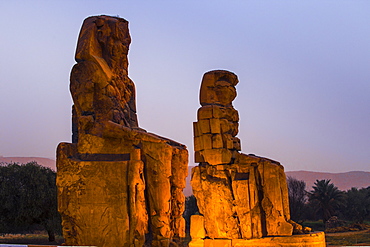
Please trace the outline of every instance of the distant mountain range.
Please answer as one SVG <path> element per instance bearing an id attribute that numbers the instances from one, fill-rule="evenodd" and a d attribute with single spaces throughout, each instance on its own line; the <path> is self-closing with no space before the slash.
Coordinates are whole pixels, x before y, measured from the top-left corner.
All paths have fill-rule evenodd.
<path id="1" fill-rule="evenodd" d="M 351 189 L 352 187 L 361 188 L 365 188 L 370 186 L 370 172 L 358 171 L 352 171 L 340 173 L 326 173 L 322 172 L 300 171 L 289 171 L 284 173 L 288 176 L 294 177 L 299 180 L 302 180 L 306 182 L 306 190 L 311 190 L 316 180 L 330 179 L 333 184 L 341 190 L 345 191 Z"/>
<path id="2" fill-rule="evenodd" d="M 302 180 L 306 182 L 306 190 L 310 191 L 316 180 L 330 179 L 333 184 L 341 190 L 345 191 L 352 188 L 352 187 L 363 188 L 370 186 L 370 172 L 358 171 L 353 171 L 341 173 L 326 173 L 322 172 L 300 171 L 290 171 L 286 172 L 286 176 L 290 176 L 299 180 Z M 193 166 L 189 166 L 188 170 L 187 186 L 184 190 L 185 197 L 192 194 L 190 183 L 191 175 L 191 170 Z"/>
<path id="3" fill-rule="evenodd" d="M 345 191 L 353 187 L 362 188 L 370 186 L 370 172 L 358 171 L 353 171 L 341 173 L 326 173 L 322 172 L 300 171 L 287 171 L 286 174 L 287 175 L 306 182 L 306 190 L 311 190 L 313 185 L 316 180 L 328 179 L 332 180 L 330 181 L 341 190 Z M 56 171 L 56 164 L 55 160 L 47 158 L 37 157 L 4 157 L 0 156 L 0 163 L 11 163 L 13 162 L 23 164 L 33 161 L 35 161 L 40 165 L 51 168 L 52 170 Z M 192 194 L 190 183 L 191 175 L 191 170 L 193 166 L 188 166 L 188 176 L 186 180 L 186 187 L 184 191 L 185 196 L 188 196 Z"/>
<path id="4" fill-rule="evenodd" d="M 38 163 L 39 165 L 50 168 L 55 171 L 56 171 L 56 161 L 52 159 L 39 157 L 6 157 L 0 156 L 0 163 L 14 163 L 25 164 L 34 161 Z"/>

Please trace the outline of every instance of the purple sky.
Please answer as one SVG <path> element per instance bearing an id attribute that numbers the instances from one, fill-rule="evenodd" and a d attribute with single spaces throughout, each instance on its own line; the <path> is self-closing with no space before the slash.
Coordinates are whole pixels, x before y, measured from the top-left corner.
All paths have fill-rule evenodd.
<path id="1" fill-rule="evenodd" d="M 19 1 L 0 1 L 0 27 L 2 31 L 0 42 L 0 115 L 1 119 L 0 138 L 0 156 L 36 156 L 54 158 L 56 146 L 59 142 L 71 140 L 71 99 L 69 91 L 69 73 L 74 63 L 74 53 L 80 27 L 84 18 L 93 15 L 105 14 L 123 17 L 129 21 L 132 40 L 129 56 L 129 73 L 137 88 L 137 106 L 140 126 L 150 131 L 186 144 L 190 152 L 189 164 L 193 165 L 192 121 L 196 121 L 196 112 L 199 107 L 198 94 L 203 73 L 215 69 L 224 69 L 232 71 L 238 75 L 240 82 L 237 87 L 238 95 L 233 104 L 240 114 L 240 129 L 238 137 L 242 140 L 243 153 L 252 153 L 280 161 L 288 171 L 297 170 L 340 172 L 356 170 L 370 171 L 370 1 L 311 0 L 277 1 L 258 0 L 222 1 L 148 1 Z"/>

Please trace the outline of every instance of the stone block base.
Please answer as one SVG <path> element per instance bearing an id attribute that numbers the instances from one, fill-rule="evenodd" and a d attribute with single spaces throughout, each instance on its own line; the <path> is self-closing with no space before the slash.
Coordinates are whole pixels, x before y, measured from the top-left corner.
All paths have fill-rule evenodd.
<path id="1" fill-rule="evenodd" d="M 189 247 L 236 247 L 249 247 L 266 246 L 271 247 L 275 246 L 288 247 L 325 247 L 326 245 L 324 232 L 318 232 L 316 233 L 306 234 L 289 236 L 273 237 L 265 237 L 258 239 L 252 239 L 248 240 L 240 239 L 234 239 L 230 240 L 222 239 L 210 239 L 200 240 L 202 239 L 193 240 L 189 243 Z"/>

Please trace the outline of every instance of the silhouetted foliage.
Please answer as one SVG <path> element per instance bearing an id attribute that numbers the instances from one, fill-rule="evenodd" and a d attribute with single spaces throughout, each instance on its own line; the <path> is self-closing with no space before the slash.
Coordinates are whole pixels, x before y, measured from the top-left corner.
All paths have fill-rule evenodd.
<path id="1" fill-rule="evenodd" d="M 37 226 L 41 226 L 49 233 L 49 241 L 54 241 L 56 232 L 61 232 L 60 228 L 61 222 L 59 214 L 57 211 L 57 200 L 56 173 L 50 169 L 41 166 L 34 162 L 20 165 L 16 163 L 6 164 L 8 165 L 0 164 L 0 233 L 9 233 L 29 231 Z"/>
<path id="2" fill-rule="evenodd" d="M 366 188 L 359 189 L 355 188 L 352 188 L 346 192 L 345 193 L 345 203 L 341 210 L 346 220 L 354 221 L 355 223 L 359 223 L 361 224 L 367 219 L 370 217 L 370 187 Z"/>
<path id="3" fill-rule="evenodd" d="M 333 183 L 330 183 L 331 179 L 327 180 L 318 180 L 314 183 L 313 190 L 309 192 L 309 198 L 310 204 L 321 217 L 324 223 L 330 218 L 335 215 L 336 210 L 343 204 L 344 200 L 343 192 L 338 189 Z"/>
<path id="4" fill-rule="evenodd" d="M 338 216 L 338 222 L 344 222 L 343 219 L 354 223 L 361 224 L 370 219 L 370 187 L 361 189 L 353 188 L 345 192 L 341 191 L 329 180 L 317 180 L 309 193 L 305 189 L 306 183 L 302 180 L 298 180 L 292 177 L 287 177 L 287 181 L 289 194 L 289 198 L 291 219 L 297 222 L 301 222 L 307 220 L 311 220 L 316 221 L 322 219 L 324 224 L 333 216 Z"/>
<path id="5" fill-rule="evenodd" d="M 188 231 L 190 227 L 190 219 L 191 215 L 198 214 L 199 214 L 199 210 L 197 204 L 196 197 L 193 195 L 186 197 L 185 204 L 185 210 L 183 216 L 184 217 L 186 222 L 186 227 Z"/>
<path id="6" fill-rule="evenodd" d="M 307 199 L 306 184 L 303 180 L 298 180 L 295 178 L 288 176 L 287 178 L 288 190 L 290 213 L 291 219 L 298 222 L 298 221 L 303 220 L 303 216 L 306 210 L 305 211 Z"/>

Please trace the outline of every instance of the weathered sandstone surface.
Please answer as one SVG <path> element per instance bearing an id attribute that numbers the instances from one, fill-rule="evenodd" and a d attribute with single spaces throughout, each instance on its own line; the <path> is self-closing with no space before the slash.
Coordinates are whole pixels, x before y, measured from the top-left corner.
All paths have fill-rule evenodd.
<path id="1" fill-rule="evenodd" d="M 200 91 L 200 102 L 202 107 L 198 111 L 198 121 L 194 123 L 194 138 L 195 160 L 200 164 L 192 169 L 191 184 L 201 215 L 191 217 L 191 234 L 192 240 L 189 246 L 251 246 L 246 242 L 240 241 L 276 236 L 291 236 L 295 228 L 300 225 L 290 221 L 288 194 L 286 179 L 283 166 L 277 162 L 266 158 L 240 153 L 241 147 L 240 141 L 236 136 L 238 132 L 238 112 L 233 108 L 232 103 L 236 96 L 236 86 L 238 82 L 237 76 L 230 72 L 221 70 L 207 72 L 203 78 Z M 318 246 L 325 246 L 325 241 Z"/>
<path id="2" fill-rule="evenodd" d="M 175 238 L 184 237 L 185 231 L 185 224 L 182 214 L 184 210 L 184 199 L 183 190 L 187 173 L 188 154 L 186 146 L 171 140 L 146 131 L 139 128 L 136 110 L 135 95 L 135 85 L 128 76 L 128 62 L 127 58 L 129 47 L 131 41 L 127 21 L 121 18 L 105 16 L 96 16 L 85 19 L 80 32 L 75 58 L 77 63 L 72 70 L 70 80 L 70 89 L 74 104 L 72 111 L 72 143 L 60 143 L 57 149 L 57 178 L 59 209 L 63 223 L 63 234 L 67 245 L 95 245 L 100 247 L 123 246 L 168 246 Z"/>

